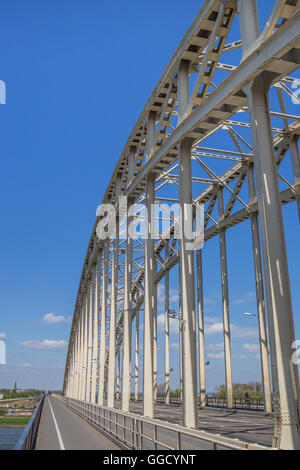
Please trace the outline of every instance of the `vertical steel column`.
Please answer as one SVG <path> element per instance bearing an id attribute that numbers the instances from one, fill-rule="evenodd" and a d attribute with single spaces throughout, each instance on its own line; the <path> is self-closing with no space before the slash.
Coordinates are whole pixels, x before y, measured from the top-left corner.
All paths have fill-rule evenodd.
<path id="1" fill-rule="evenodd" d="M 75 348 L 76 344 L 75 342 L 75 338 L 73 338 L 73 347 L 72 364 L 72 384 L 70 396 L 71 398 L 75 398 L 75 381 L 76 361 L 76 357 Z"/>
<path id="2" fill-rule="evenodd" d="M 298 137 L 296 134 L 292 139 L 290 143 L 290 149 L 292 164 L 294 179 L 294 185 L 296 190 L 300 191 L 300 162 L 298 144 Z M 299 220 L 300 222 L 300 196 L 297 196 L 297 203 Z"/>
<path id="3" fill-rule="evenodd" d="M 84 293 L 83 296 L 83 300 L 81 305 L 80 314 L 80 345 L 79 366 L 79 390 L 78 392 L 79 400 L 83 399 L 82 393 L 83 375 L 83 350 L 84 330 Z"/>
<path id="4" fill-rule="evenodd" d="M 238 10 L 240 27 L 241 37 L 243 45 L 243 59 L 245 58 L 250 49 L 255 43 L 259 35 L 259 30 L 260 32 L 257 10 L 257 5 L 256 0 L 238 0 Z"/>
<path id="5" fill-rule="evenodd" d="M 190 61 L 186 60 L 181 60 L 179 65 L 177 77 L 178 99 L 178 125 L 185 119 L 189 102 L 189 69 Z M 182 403 L 183 401 L 183 321 L 182 314 L 183 316 L 182 307 L 182 276 L 181 261 L 181 257 L 179 257 L 178 270 L 179 268 L 179 352 L 180 386 L 180 397 Z"/>
<path id="6" fill-rule="evenodd" d="M 182 306 L 182 283 L 181 278 L 182 280 L 181 267 L 181 258 L 179 259 L 178 268 L 179 290 L 178 302 L 179 306 L 179 321 L 178 325 L 179 341 L 179 376 L 180 396 L 180 401 L 183 402 L 183 329 Z"/>
<path id="7" fill-rule="evenodd" d="M 144 356 L 143 360 L 144 368 L 144 416 L 151 418 L 154 416 L 154 407 L 153 403 L 154 399 L 153 381 L 154 367 L 153 360 L 154 322 L 155 300 L 155 288 L 154 275 L 155 277 L 154 228 L 155 223 L 154 216 L 154 212 L 152 208 L 155 202 L 155 174 L 149 174 L 146 183 L 146 222 L 145 245 L 145 273 L 144 288 L 145 292 L 144 311 Z M 155 143 L 155 125 L 156 113 L 151 111 L 149 114 L 147 126 L 147 154 L 149 160 L 152 154 Z"/>
<path id="8" fill-rule="evenodd" d="M 198 336 L 199 358 L 199 373 L 200 395 L 200 405 L 203 409 L 206 405 L 206 388 L 205 365 L 205 355 L 204 332 L 204 319 L 203 296 L 203 280 L 202 257 L 202 250 L 198 250 L 196 254 L 197 272 L 197 287 L 198 309 Z"/>
<path id="9" fill-rule="evenodd" d="M 128 156 L 128 186 L 131 182 L 133 177 L 134 177 L 135 165 L 135 156 L 136 148 L 134 147 L 130 147 L 129 153 Z"/>
<path id="10" fill-rule="evenodd" d="M 241 36 L 243 47 L 243 55 L 245 56 L 251 44 L 254 44 L 260 33 L 256 0 L 238 0 L 238 8 Z M 273 391 L 275 398 L 276 403 L 279 392 L 276 352 L 275 339 L 274 320 L 272 294 L 271 281 L 266 271 L 267 268 L 264 265 L 265 275 L 265 288 L 267 304 L 268 322 L 271 366 L 272 374 Z M 260 211 L 260 219 L 264 214 Z M 257 188 L 260 183 L 257 179 Z M 277 407 L 275 402 L 275 412 Z M 263 240 L 263 233 L 262 235 L 262 242 Z"/>
<path id="11" fill-rule="evenodd" d="M 73 364 L 73 347 L 71 347 L 71 355 L 69 359 L 69 369 L 68 374 L 67 389 L 64 389 L 63 391 L 66 395 L 66 396 L 70 397 L 72 392 L 72 382 Z"/>
<path id="12" fill-rule="evenodd" d="M 135 338 L 135 401 L 138 401 L 139 381 L 139 309 L 136 313 L 136 319 Z"/>
<path id="13" fill-rule="evenodd" d="M 258 214 L 253 212 L 251 214 L 251 223 L 254 263 L 256 287 L 257 306 L 259 330 L 260 352 L 262 377 L 262 381 L 264 393 L 265 412 L 272 412 L 272 402 L 270 376 L 268 342 L 266 324 L 265 309 L 264 292 L 260 243 L 258 219 Z M 250 204 L 254 202 L 255 196 L 255 188 L 253 171 L 253 167 L 251 164 L 248 170 L 249 198 Z"/>
<path id="14" fill-rule="evenodd" d="M 92 273 L 91 278 L 89 282 L 89 307 L 88 330 L 88 346 L 87 369 L 87 380 L 86 395 L 85 400 L 89 402 L 91 401 L 91 386 L 92 364 L 92 335 L 93 321 L 92 323 L 93 317 L 93 301 L 94 279 L 94 273 Z"/>
<path id="15" fill-rule="evenodd" d="M 77 311 L 75 339 L 75 348 L 74 375 L 74 398 L 78 400 L 79 382 L 79 326 L 80 324 L 79 311 Z"/>
<path id="16" fill-rule="evenodd" d="M 69 359 L 69 371 L 68 384 L 68 388 L 67 393 L 65 390 L 66 396 L 71 397 L 73 388 L 73 374 L 74 356 L 74 348 L 72 343 L 71 350 L 71 356 Z"/>
<path id="17" fill-rule="evenodd" d="M 89 301 L 89 280 L 87 281 L 86 294 L 85 300 L 84 317 L 84 332 L 83 353 L 83 373 L 82 394 L 82 400 L 86 401 L 87 381 L 87 369 L 88 347 L 88 323 Z"/>
<path id="18" fill-rule="evenodd" d="M 124 281 L 125 285 L 124 300 L 124 310 L 123 333 L 123 352 L 122 375 L 122 410 L 126 412 L 130 411 L 131 380 L 131 334 L 132 302 L 131 292 L 132 286 L 132 270 L 133 242 L 130 227 L 132 223 L 132 215 L 128 215 L 126 222 L 126 235 L 127 239 L 125 257 L 125 276 Z M 128 203 L 128 214 L 131 214 L 133 201 L 129 200 Z"/>
<path id="19" fill-rule="evenodd" d="M 233 408 L 233 398 L 232 375 L 232 367 L 231 346 L 230 329 L 229 306 L 228 279 L 227 258 L 225 229 L 221 228 L 219 231 L 220 249 L 221 270 L 222 292 L 223 319 L 224 337 L 225 370 L 226 381 L 227 403 L 228 408 Z M 218 191 L 218 199 L 219 221 L 220 224 L 224 217 L 223 187 L 219 186 Z"/>
<path id="20" fill-rule="evenodd" d="M 94 308 L 93 329 L 93 338 L 92 361 L 92 374 L 91 397 L 91 402 L 96 404 L 96 388 L 97 374 L 98 352 L 98 344 L 99 338 L 98 340 L 99 330 L 99 287 L 100 281 L 98 273 L 99 273 L 100 267 L 97 263 L 101 264 L 97 258 L 97 262 L 95 266 L 94 277 L 94 300 L 93 304 Z"/>
<path id="21" fill-rule="evenodd" d="M 76 359 L 77 355 L 77 351 L 76 346 L 77 348 L 77 343 L 76 336 L 77 338 L 76 329 L 75 327 L 75 332 L 73 340 L 73 380 L 72 393 L 71 398 L 76 398 L 77 388 L 76 389 L 77 370 L 77 363 Z"/>
<path id="22" fill-rule="evenodd" d="M 153 326 L 153 395 L 154 403 L 157 399 L 157 392 L 158 394 L 157 385 L 157 332 L 157 284 L 155 284 L 154 287 L 154 305 Z M 155 258 L 155 254 L 154 256 L 154 277 L 156 274 L 157 264 Z"/>
<path id="23" fill-rule="evenodd" d="M 169 270 L 167 270 L 165 274 L 165 403 L 168 404 L 170 403 L 170 350 L 169 315 Z M 169 242 L 170 241 L 166 240 L 165 255 L 165 262 L 167 262 L 169 255 Z"/>
<path id="24" fill-rule="evenodd" d="M 178 71 L 178 125 L 184 120 L 186 116 L 186 112 L 189 102 L 189 68 L 190 62 L 187 60 L 181 60 Z"/>
<path id="25" fill-rule="evenodd" d="M 116 317 L 117 311 L 118 289 L 118 276 L 119 254 L 119 216 L 117 216 L 116 221 L 115 238 L 113 244 L 112 271 L 112 285 L 111 298 L 110 321 L 109 353 L 108 378 L 108 400 L 107 405 L 110 409 L 114 407 L 115 395 L 115 375 L 116 353 Z"/>
<path id="26" fill-rule="evenodd" d="M 153 361 L 153 354 L 154 330 L 153 332 L 155 304 L 154 292 L 155 288 L 154 279 L 154 271 L 155 267 L 154 258 L 154 247 L 153 232 L 152 219 L 152 205 L 154 204 L 155 184 L 155 174 L 150 174 L 147 179 L 146 198 L 147 224 L 146 229 L 145 252 L 145 283 L 144 320 L 144 416 L 151 418 L 153 418 L 154 413 L 153 402 L 154 398 L 153 381 L 154 366 Z"/>
<path id="27" fill-rule="evenodd" d="M 278 182 L 274 160 L 274 151 L 269 110 L 267 76 L 261 76 L 252 82 L 247 90 L 249 103 L 252 137 L 254 149 L 254 160 L 257 184 L 258 202 L 261 226 L 263 255 L 266 284 L 271 292 L 272 309 L 268 309 L 269 324 L 273 324 L 270 333 L 270 343 L 273 335 L 275 340 L 279 390 L 280 394 L 281 415 L 277 417 L 277 428 L 280 428 L 281 438 L 281 448 L 300 448 L 300 439 L 298 426 L 299 420 L 297 397 L 298 393 L 298 372 L 295 366 L 291 365 L 291 357 L 293 353 L 292 345 L 294 337 L 294 331 L 285 241 Z M 245 13 L 242 8 L 240 12 L 241 32 L 244 48 L 249 38 L 248 29 L 241 28 L 245 23 Z M 253 17 L 246 20 L 254 24 L 257 23 L 257 15 L 254 11 Z M 259 31 L 257 26 L 256 35 Z"/>
<path id="28" fill-rule="evenodd" d="M 116 382 L 116 399 L 119 400 L 120 398 L 120 355 L 121 353 L 119 349 L 117 357 L 117 365 Z"/>
<path id="29" fill-rule="evenodd" d="M 180 252 L 181 264 L 181 296 L 183 335 L 183 401 L 184 425 L 193 428 L 197 428 L 197 357 L 196 334 L 195 286 L 194 259 L 194 254 L 193 250 L 188 250 L 186 244 L 192 241 L 187 239 L 186 232 L 189 211 L 188 206 L 193 204 L 192 191 L 192 174 L 191 161 L 192 141 L 186 138 L 179 146 L 179 180 L 180 186 L 179 191 L 179 195 L 181 211 L 181 239 L 180 244 L 181 248 Z"/>
<path id="30" fill-rule="evenodd" d="M 253 148 L 254 148 L 254 164 L 257 187 L 258 205 L 260 218 L 264 272 L 267 286 L 270 286 L 272 297 L 272 311 L 267 313 L 273 316 L 274 336 L 275 340 L 280 402 L 280 448 L 285 449 L 300 449 L 299 416 L 299 381 L 297 364 L 292 364 L 292 357 L 295 351 L 294 345 L 295 337 L 286 247 L 277 172 L 275 164 L 275 154 L 270 115 L 268 93 L 269 89 L 268 74 L 258 76 L 247 89 Z M 240 0 L 240 14 L 241 34 L 244 50 L 250 40 L 259 35 L 258 21 L 256 8 L 252 8 L 251 15 L 246 9 L 246 0 Z M 254 6 L 257 2 L 251 1 Z"/>
<path id="31" fill-rule="evenodd" d="M 248 96 L 251 122 L 251 127 L 254 151 L 254 160 L 257 185 L 258 203 L 260 218 L 265 276 L 271 289 L 272 311 L 276 352 L 281 414 L 281 448 L 285 449 L 300 448 L 300 438 L 298 426 L 299 421 L 297 397 L 298 391 L 298 372 L 295 365 L 291 365 L 291 360 L 294 350 L 292 346 L 295 339 L 287 257 L 277 174 L 275 166 L 275 160 L 272 134 L 269 115 L 268 89 L 263 77 L 256 79 Z"/>
<path id="32" fill-rule="evenodd" d="M 106 319 L 108 287 L 108 273 L 109 251 L 109 239 L 105 240 L 104 251 L 103 269 L 102 280 L 102 291 L 101 314 L 100 341 L 99 368 L 99 382 L 98 399 L 98 403 L 103 406 L 104 402 L 105 375 L 105 369 L 106 337 Z"/>

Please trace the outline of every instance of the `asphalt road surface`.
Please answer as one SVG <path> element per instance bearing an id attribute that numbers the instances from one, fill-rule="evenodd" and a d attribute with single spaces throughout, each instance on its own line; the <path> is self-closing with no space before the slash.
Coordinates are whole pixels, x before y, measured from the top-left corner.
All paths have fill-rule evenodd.
<path id="1" fill-rule="evenodd" d="M 45 399 L 37 438 L 36 450 L 119 450 L 119 447 L 103 435 L 92 426 L 55 398 L 47 396 Z"/>
<path id="2" fill-rule="evenodd" d="M 232 410 L 212 408 L 207 408 L 199 411 L 198 429 L 204 431 L 215 434 L 219 434 L 226 437 L 239 439 L 245 442 L 255 443 L 268 446 L 272 446 L 274 423 L 274 419 L 272 414 L 268 415 L 263 412 L 248 411 L 240 410 Z M 172 405 L 156 404 L 154 411 L 154 418 L 164 421 L 181 425 L 183 424 L 183 411 L 181 405 Z M 134 413 L 142 414 L 143 402 L 131 402 L 130 411 Z M 116 401 L 116 408 L 120 408 L 120 402 Z"/>

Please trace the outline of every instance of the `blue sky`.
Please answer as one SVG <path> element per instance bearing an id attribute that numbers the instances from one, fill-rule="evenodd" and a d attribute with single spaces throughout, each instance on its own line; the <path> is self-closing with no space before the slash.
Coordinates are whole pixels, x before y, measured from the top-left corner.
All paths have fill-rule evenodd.
<path id="1" fill-rule="evenodd" d="M 1 7 L 0 27 L 1 78 L 7 85 L 7 104 L 0 107 L 1 196 L 0 269 L 0 333 L 6 334 L 7 366 L 0 366 L 0 386 L 11 386 L 17 380 L 19 387 L 61 387 L 66 351 L 63 341 L 68 342 L 70 323 L 84 256 L 94 222 L 96 207 L 101 201 L 108 181 L 124 145 L 143 107 L 175 50 L 203 2 L 172 0 L 146 2 L 130 1 L 101 2 L 97 0 L 56 0 L 51 2 L 11 0 Z M 236 330 L 233 348 L 235 381 L 259 380 L 259 363 L 255 350 L 244 346 L 257 344 L 255 319 L 243 317 L 243 311 L 256 311 L 249 226 L 248 222 L 234 229 L 228 240 L 231 306 L 231 318 Z M 218 240 L 211 240 L 205 249 L 204 258 L 206 264 L 205 295 L 206 316 L 217 324 L 221 316 Z M 296 206 L 292 204 L 284 208 L 284 216 L 288 225 L 287 236 L 294 309 L 299 312 L 300 301 L 296 280 L 300 262 L 299 251 L 294 251 L 299 238 Z M 215 385 L 224 381 L 223 360 L 216 356 L 222 351 L 216 347 L 208 351 L 211 366 L 207 368 L 208 388 L 211 392 Z M 172 338 L 172 367 L 178 368 L 177 337 L 175 333 Z M 216 346 L 222 342 L 222 334 L 209 332 L 206 344 Z M 267 16 L 274 1 L 264 1 L 262 18 Z M 63 317 L 59 321 L 45 322 L 44 316 L 50 313 Z M 239 337 L 241 328 L 250 328 L 248 337 Z M 300 338 L 300 324 L 297 318 L 296 334 Z M 174 309 L 177 301 L 176 291 L 173 298 Z M 172 275 L 174 286 L 177 274 Z M 160 334 L 159 347 L 163 345 Z"/>

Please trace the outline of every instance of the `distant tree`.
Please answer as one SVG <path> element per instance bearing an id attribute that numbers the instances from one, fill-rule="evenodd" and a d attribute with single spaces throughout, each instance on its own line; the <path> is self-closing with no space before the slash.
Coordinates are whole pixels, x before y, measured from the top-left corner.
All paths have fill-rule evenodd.
<path id="1" fill-rule="evenodd" d="M 243 400 L 247 392 L 249 397 L 250 398 L 255 399 L 255 398 L 259 399 L 263 398 L 263 391 L 262 384 L 258 382 L 251 382 L 246 384 L 238 383 L 233 383 L 233 395 L 234 399 Z M 215 393 L 218 398 L 226 398 L 227 394 L 225 385 L 220 385 L 215 388 Z"/>
<path id="2" fill-rule="evenodd" d="M 174 389 L 176 390 L 171 390 L 170 392 L 170 396 L 176 398 L 180 398 L 180 393 L 181 395 L 180 389 Z"/>
<path id="3" fill-rule="evenodd" d="M 165 394 L 165 384 L 159 384 L 157 387 L 157 392 L 159 396 L 161 396 Z"/>

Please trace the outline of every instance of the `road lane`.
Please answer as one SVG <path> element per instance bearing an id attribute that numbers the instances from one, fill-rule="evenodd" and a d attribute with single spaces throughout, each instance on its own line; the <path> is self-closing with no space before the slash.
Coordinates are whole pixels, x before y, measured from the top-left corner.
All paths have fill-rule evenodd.
<path id="1" fill-rule="evenodd" d="M 207 408 L 198 411 L 198 429 L 231 438 L 237 438 L 243 441 L 265 445 L 272 446 L 274 423 L 274 419 L 273 415 L 267 415 L 262 412 L 257 412 L 238 410 L 232 410 Z M 183 424 L 183 411 L 181 405 L 175 405 L 155 404 L 154 410 L 155 414 L 154 418 L 170 423 Z M 143 410 L 143 406 L 142 402 L 131 402 L 129 410 L 133 413 L 142 414 Z M 120 401 L 115 402 L 116 407 L 120 409 Z"/>

